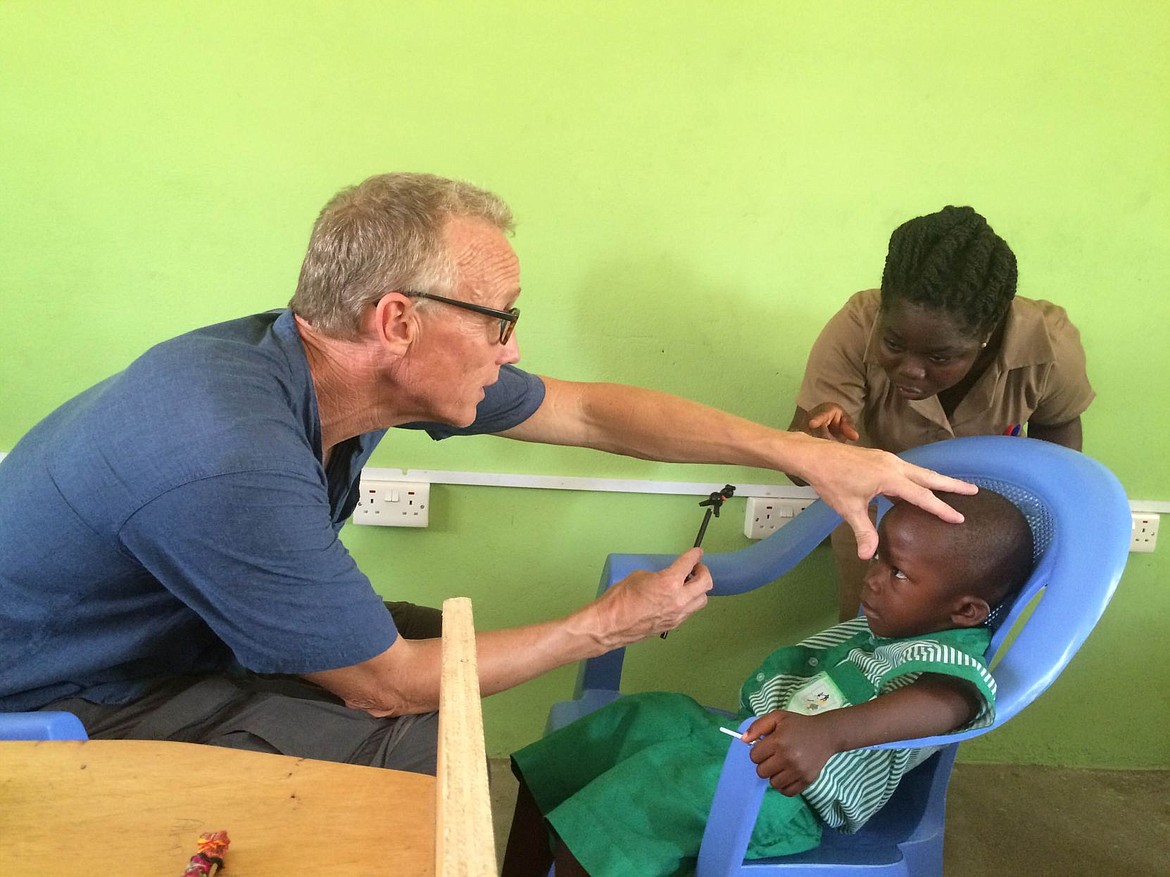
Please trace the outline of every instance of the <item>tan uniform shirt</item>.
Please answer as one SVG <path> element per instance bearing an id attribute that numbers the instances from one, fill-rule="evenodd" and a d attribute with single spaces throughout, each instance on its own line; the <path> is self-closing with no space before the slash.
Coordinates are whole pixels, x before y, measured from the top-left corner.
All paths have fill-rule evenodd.
<path id="1" fill-rule="evenodd" d="M 836 402 L 854 419 L 864 445 L 898 453 L 909 448 L 959 436 L 1002 434 L 1030 422 L 1045 425 L 1061 425 L 1084 413 L 1095 395 L 1086 376 L 1085 356 L 1077 328 L 1070 322 L 1064 309 L 1050 302 L 1016 297 L 1008 313 L 1001 351 L 948 419 L 936 395 L 922 400 L 907 400 L 898 393 L 877 361 L 879 289 L 857 292 L 825 326 L 811 350 L 796 405 L 808 411 L 825 402 Z"/>

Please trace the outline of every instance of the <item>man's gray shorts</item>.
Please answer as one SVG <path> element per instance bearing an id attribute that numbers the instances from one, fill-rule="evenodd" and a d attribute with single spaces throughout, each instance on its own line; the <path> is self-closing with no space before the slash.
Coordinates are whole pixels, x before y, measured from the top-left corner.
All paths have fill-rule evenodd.
<path id="1" fill-rule="evenodd" d="M 376 719 L 363 711 L 350 709 L 331 693 L 298 677 L 247 674 L 176 678 L 158 682 L 145 695 L 130 703 L 117 705 L 98 704 L 76 697 L 56 701 L 42 709 L 71 711 L 79 717 L 91 739 L 144 739 L 199 743 L 278 754 L 434 774 L 436 770 L 437 713 Z M 387 602 L 402 636 L 409 638 L 438 637 L 441 633 L 441 613 L 437 609 Z"/>

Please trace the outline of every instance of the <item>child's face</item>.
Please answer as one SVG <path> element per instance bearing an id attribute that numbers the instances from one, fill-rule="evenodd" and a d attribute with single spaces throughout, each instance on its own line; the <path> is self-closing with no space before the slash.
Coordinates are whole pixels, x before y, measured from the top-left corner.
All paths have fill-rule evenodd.
<path id="1" fill-rule="evenodd" d="M 947 555 L 951 542 L 940 528 L 952 526 L 908 504 L 898 503 L 884 516 L 879 527 L 880 540 L 878 552 L 870 562 L 863 583 L 861 608 L 876 636 L 895 638 L 920 635 L 967 625 L 962 616 L 957 614 L 969 597 L 956 593 L 947 578 L 954 561 Z"/>

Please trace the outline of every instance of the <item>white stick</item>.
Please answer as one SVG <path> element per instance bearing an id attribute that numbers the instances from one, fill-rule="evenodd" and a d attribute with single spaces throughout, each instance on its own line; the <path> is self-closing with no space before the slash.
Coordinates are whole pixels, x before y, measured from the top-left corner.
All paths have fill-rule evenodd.
<path id="1" fill-rule="evenodd" d="M 720 726 L 719 729 L 720 731 L 741 741 L 746 743 L 741 736 L 740 732 L 724 727 Z M 754 740 L 753 743 L 747 745 L 754 745 Z"/>

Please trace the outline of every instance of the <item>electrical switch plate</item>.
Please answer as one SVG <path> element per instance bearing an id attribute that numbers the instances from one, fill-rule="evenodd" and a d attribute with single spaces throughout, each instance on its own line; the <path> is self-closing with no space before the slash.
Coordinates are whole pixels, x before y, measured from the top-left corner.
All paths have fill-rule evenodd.
<path id="1" fill-rule="evenodd" d="M 421 528 L 429 525 L 429 483 L 375 480 L 363 478 L 360 483 L 360 499 L 351 518 L 352 523 L 366 525 Z"/>
<path id="2" fill-rule="evenodd" d="M 1130 549 L 1131 552 L 1151 552 L 1155 551 L 1160 519 L 1160 515 L 1151 513 L 1132 512 L 1133 525 Z"/>
<path id="3" fill-rule="evenodd" d="M 814 502 L 814 499 L 785 499 L 769 497 L 748 497 L 744 528 L 744 535 L 751 539 L 762 539 L 774 532 Z"/>

